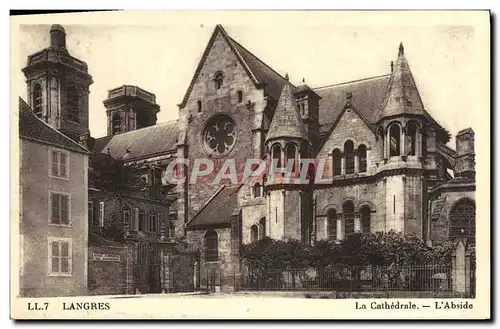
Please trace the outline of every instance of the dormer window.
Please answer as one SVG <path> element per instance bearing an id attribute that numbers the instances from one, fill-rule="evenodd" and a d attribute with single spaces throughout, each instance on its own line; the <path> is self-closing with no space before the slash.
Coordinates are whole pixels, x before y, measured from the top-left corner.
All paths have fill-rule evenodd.
<path id="1" fill-rule="evenodd" d="M 222 87 L 223 83 L 223 79 L 224 77 L 222 73 L 220 71 L 216 73 L 214 77 L 215 89 L 218 90 Z"/>

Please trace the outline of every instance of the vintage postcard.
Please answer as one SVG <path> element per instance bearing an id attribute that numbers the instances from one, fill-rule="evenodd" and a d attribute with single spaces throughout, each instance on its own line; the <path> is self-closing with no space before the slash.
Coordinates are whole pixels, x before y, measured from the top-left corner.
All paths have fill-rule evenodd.
<path id="1" fill-rule="evenodd" d="M 270 12 L 129 11 L 22 16 L 11 18 L 11 318 L 21 319 L 490 319 L 490 15 L 489 11 L 376 11 L 276 11 Z"/>

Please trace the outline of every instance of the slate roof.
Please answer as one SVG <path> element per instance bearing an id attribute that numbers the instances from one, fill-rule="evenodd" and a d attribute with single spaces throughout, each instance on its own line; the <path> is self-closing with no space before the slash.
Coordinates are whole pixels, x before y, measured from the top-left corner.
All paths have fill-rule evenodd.
<path id="1" fill-rule="evenodd" d="M 231 217 L 237 209 L 238 205 L 238 192 L 241 186 L 240 184 L 235 186 L 223 186 L 200 210 L 187 225 L 187 227 L 196 227 L 209 225 L 229 223 Z"/>
<path id="2" fill-rule="evenodd" d="M 382 109 L 379 113 L 379 119 L 393 116 L 403 114 L 425 115 L 424 111 L 424 107 L 417 88 L 408 63 L 404 54 L 404 48 L 402 42 L 399 47 L 398 57 L 388 85 L 387 94 L 382 105 Z"/>
<path id="3" fill-rule="evenodd" d="M 359 80 L 326 86 L 313 89 L 313 91 L 321 97 L 319 104 L 319 123 L 323 125 L 331 124 L 336 121 L 339 115 L 344 108 L 347 101 L 347 93 L 351 93 L 352 97 L 350 101 L 353 107 L 357 109 L 370 123 L 375 123 L 378 117 L 378 110 L 383 102 L 386 89 L 390 78 L 390 74 L 379 76 Z M 323 129 L 328 131 L 328 128 Z"/>
<path id="4" fill-rule="evenodd" d="M 138 158 L 168 151 L 174 150 L 180 130 L 177 120 L 155 125 L 116 135 L 103 137 L 96 140 L 93 151 L 107 153 L 109 147 L 109 154 L 114 158 L 123 158 L 129 149 L 128 159 Z"/>
<path id="5" fill-rule="evenodd" d="M 306 131 L 293 95 L 293 87 L 288 83 L 286 83 L 282 90 L 267 136 L 266 141 L 282 137 L 301 138 L 305 140 L 309 140 Z"/>
<path id="6" fill-rule="evenodd" d="M 80 153 L 88 153 L 88 150 L 84 147 L 38 118 L 26 102 L 19 97 L 19 137 L 25 139 L 53 146 Z"/>

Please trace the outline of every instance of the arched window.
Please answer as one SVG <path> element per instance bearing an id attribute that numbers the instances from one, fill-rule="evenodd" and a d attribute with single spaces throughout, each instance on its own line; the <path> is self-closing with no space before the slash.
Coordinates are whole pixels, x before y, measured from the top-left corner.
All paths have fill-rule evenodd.
<path id="1" fill-rule="evenodd" d="M 252 225 L 250 229 L 250 240 L 252 244 L 258 240 L 258 229 L 257 225 Z"/>
<path id="2" fill-rule="evenodd" d="M 265 217 L 259 220 L 259 239 L 263 239 L 266 235 L 266 221 Z"/>
<path id="3" fill-rule="evenodd" d="M 34 111 L 37 116 L 41 116 L 42 114 L 42 108 L 43 104 L 42 95 L 42 89 L 41 84 L 37 83 L 36 83 L 33 90 L 33 109 Z"/>
<path id="4" fill-rule="evenodd" d="M 366 146 L 362 144 L 358 148 L 358 154 L 359 168 L 359 172 L 362 173 L 366 172 L 367 170 L 367 151 Z"/>
<path id="5" fill-rule="evenodd" d="M 449 237 L 451 241 L 457 238 L 468 238 L 470 242 L 475 243 L 475 202 L 467 198 L 463 198 L 456 202 L 453 206 L 450 212 L 449 219 L 450 226 L 449 231 Z"/>
<path id="6" fill-rule="evenodd" d="M 331 240 L 336 240 L 337 238 L 337 214 L 335 209 L 329 209 L 327 215 L 327 221 L 328 239 Z"/>
<path id="7" fill-rule="evenodd" d="M 390 128 L 389 135 L 390 133 L 390 156 L 399 156 L 400 154 L 400 129 L 399 125 L 395 124 L 393 124 Z"/>
<path id="8" fill-rule="evenodd" d="M 222 72 L 217 72 L 214 77 L 215 87 L 217 90 L 221 88 L 223 84 L 223 76 Z"/>
<path id="9" fill-rule="evenodd" d="M 369 207 L 370 206 L 363 206 L 360 210 L 361 227 L 361 231 L 364 233 L 370 233 L 371 229 L 371 211 Z"/>
<path id="10" fill-rule="evenodd" d="M 121 120 L 119 112 L 112 115 L 112 133 L 113 135 L 118 134 L 121 132 Z"/>
<path id="11" fill-rule="evenodd" d="M 273 161 L 277 162 L 276 167 L 278 168 L 282 166 L 281 161 L 281 148 L 279 145 L 275 145 L 272 149 L 272 157 Z"/>
<path id="12" fill-rule="evenodd" d="M 417 134 L 417 125 L 413 122 L 412 122 L 407 125 L 407 136 L 406 134 L 407 141 L 407 145 L 408 155 L 413 156 L 417 155 L 416 154 Z"/>
<path id="13" fill-rule="evenodd" d="M 354 206 L 352 201 L 346 201 L 343 205 L 344 223 L 344 227 L 345 235 L 351 234 L 354 233 Z"/>
<path id="14" fill-rule="evenodd" d="M 333 152 L 332 156 L 333 158 L 333 174 L 334 176 L 341 175 L 341 169 L 342 163 L 341 156 L 342 158 L 341 152 L 339 149 L 335 149 Z"/>
<path id="15" fill-rule="evenodd" d="M 67 90 L 67 104 L 68 120 L 72 122 L 78 123 L 79 121 L 79 97 L 78 92 L 75 85 L 73 84 L 69 84 Z"/>
<path id="16" fill-rule="evenodd" d="M 243 92 L 240 90 L 237 91 L 238 103 L 242 103 L 243 101 Z"/>
<path id="17" fill-rule="evenodd" d="M 348 140 L 349 141 L 346 141 L 344 145 L 345 163 L 346 168 L 345 170 L 346 174 L 350 174 L 354 173 L 355 163 L 355 158 L 354 145 L 352 141 Z"/>
<path id="18" fill-rule="evenodd" d="M 258 182 L 256 182 L 253 187 L 253 196 L 256 197 L 260 197 L 261 195 L 261 184 Z"/>
<path id="19" fill-rule="evenodd" d="M 215 230 L 209 230 L 205 235 L 205 241 L 206 251 L 205 255 L 206 257 L 206 261 L 217 261 L 218 259 L 218 236 Z"/>
<path id="20" fill-rule="evenodd" d="M 289 143 L 286 148 L 285 157 L 285 166 L 289 166 L 288 165 L 289 160 L 294 160 L 294 162 L 292 168 L 292 172 L 294 172 L 296 167 L 295 165 L 296 161 L 296 148 L 294 144 L 293 143 Z"/>
<path id="21" fill-rule="evenodd" d="M 197 103 L 197 109 L 198 113 L 202 112 L 202 104 L 201 100 L 198 100 Z"/>

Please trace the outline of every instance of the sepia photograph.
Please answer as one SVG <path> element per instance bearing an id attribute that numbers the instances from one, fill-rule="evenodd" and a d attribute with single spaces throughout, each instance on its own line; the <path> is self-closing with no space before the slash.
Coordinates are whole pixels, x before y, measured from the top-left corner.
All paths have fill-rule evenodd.
<path id="1" fill-rule="evenodd" d="M 20 319 L 304 318 L 331 319 L 399 318 L 484 319 L 490 318 L 490 56 L 490 13 L 486 11 L 426 12 L 314 11 L 306 12 L 124 11 L 20 16 L 11 18 L 11 318 Z M 275 310 L 278 302 L 287 310 Z"/>

